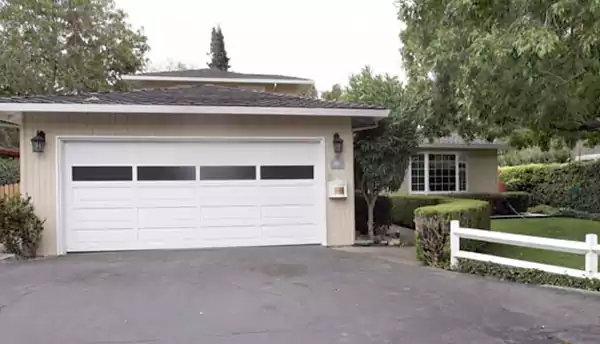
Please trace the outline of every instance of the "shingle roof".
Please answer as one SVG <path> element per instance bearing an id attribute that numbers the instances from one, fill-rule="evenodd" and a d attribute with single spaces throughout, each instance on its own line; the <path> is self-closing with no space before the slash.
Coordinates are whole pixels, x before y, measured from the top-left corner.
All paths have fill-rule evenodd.
<path id="1" fill-rule="evenodd" d="M 176 71 L 153 72 L 137 74 L 135 75 L 144 76 L 173 77 L 185 77 L 208 78 L 245 79 L 272 79 L 289 80 L 310 81 L 307 79 L 280 75 L 260 74 L 249 74 L 225 71 L 214 69 L 204 68 L 206 69 L 196 69 Z"/>
<path id="2" fill-rule="evenodd" d="M 282 94 L 259 91 L 249 89 L 209 85 L 196 85 L 192 86 L 183 86 L 167 88 L 142 89 L 125 92 L 113 92 L 87 93 L 72 95 L 50 95 L 0 98 L 0 103 L 68 104 L 89 104 L 128 105 L 158 105 L 181 106 L 216 106 L 259 107 L 315 108 L 344 109 L 365 109 L 382 110 L 386 108 L 380 106 L 363 104 L 329 101 Z"/>

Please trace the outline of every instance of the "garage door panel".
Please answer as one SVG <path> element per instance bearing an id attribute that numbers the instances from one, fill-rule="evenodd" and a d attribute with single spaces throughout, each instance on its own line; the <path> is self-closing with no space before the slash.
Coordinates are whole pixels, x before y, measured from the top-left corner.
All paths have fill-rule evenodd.
<path id="1" fill-rule="evenodd" d="M 71 190 L 71 203 L 74 208 L 85 207 L 100 207 L 104 206 L 109 207 L 132 206 L 134 199 L 134 191 L 129 184 L 128 186 L 100 187 L 86 187 L 80 186 L 76 187 Z"/>
<path id="2" fill-rule="evenodd" d="M 314 185 L 279 185 L 275 186 L 261 187 L 260 199 L 262 205 L 310 205 L 315 203 L 315 189 Z"/>
<path id="3" fill-rule="evenodd" d="M 157 228 L 172 228 L 193 227 L 197 226 L 198 220 L 198 208 L 193 206 L 191 207 L 158 207 L 140 208 L 138 211 L 138 225 L 140 229 Z"/>
<path id="4" fill-rule="evenodd" d="M 218 186 L 201 186 L 199 193 L 200 206 L 233 206 L 256 205 L 257 201 L 257 195 L 259 191 L 258 187 L 245 184 L 237 184 L 233 185 L 221 184 Z"/>
<path id="5" fill-rule="evenodd" d="M 132 243 L 137 241 L 137 232 L 133 227 L 128 229 L 112 230 L 84 231 L 74 231 L 69 233 L 70 235 L 69 242 L 71 243 L 70 247 L 75 247 L 82 246 L 86 244 L 95 244 L 102 243 L 106 244 L 111 243 Z M 118 249 L 113 246 L 105 246 L 109 249 L 113 247 L 112 249 Z"/>
<path id="6" fill-rule="evenodd" d="M 230 225 L 224 226 L 205 226 L 201 227 L 201 231 L 204 239 L 209 240 L 216 240 L 239 239 L 255 239 L 261 237 L 261 227 L 257 225 L 258 226 L 251 226 L 247 225 L 234 226 Z"/>
<path id="7" fill-rule="evenodd" d="M 264 236 L 270 238 L 296 238 L 304 240 L 302 243 L 318 243 L 318 239 L 316 233 L 316 229 L 314 225 L 310 224 L 300 224 L 296 225 L 285 225 L 263 226 L 262 229 Z"/>
<path id="8" fill-rule="evenodd" d="M 74 210 L 69 222 L 69 228 L 76 231 L 86 230 L 121 229 L 135 228 L 135 209 L 131 208 L 88 208 Z"/>
<path id="9" fill-rule="evenodd" d="M 155 206 L 195 206 L 197 202 L 197 189 L 194 184 L 188 184 L 182 185 L 173 186 L 169 185 L 155 186 L 138 186 L 137 195 L 137 204 L 142 207 Z"/>
<path id="10" fill-rule="evenodd" d="M 150 230 L 146 229 L 139 232 L 139 241 L 156 246 L 161 246 L 162 244 L 166 244 L 170 247 L 184 247 L 186 241 L 188 244 L 200 241 L 202 238 L 202 234 L 197 227 L 188 227 L 186 228 L 154 228 Z"/>
<path id="11" fill-rule="evenodd" d="M 261 210 L 261 215 L 262 223 L 266 225 L 281 225 L 304 224 L 314 224 L 315 222 L 316 207 L 312 206 L 263 206 Z"/>

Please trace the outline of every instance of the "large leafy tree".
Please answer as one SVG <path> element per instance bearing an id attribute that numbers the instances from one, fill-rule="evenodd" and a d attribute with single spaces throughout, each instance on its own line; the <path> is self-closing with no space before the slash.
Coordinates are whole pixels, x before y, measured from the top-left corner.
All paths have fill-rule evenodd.
<path id="1" fill-rule="evenodd" d="M 334 84 L 331 88 L 330 90 L 323 91 L 321 94 L 321 98 L 325 100 L 334 101 L 340 100 L 342 96 L 343 90 L 340 84 Z"/>
<path id="2" fill-rule="evenodd" d="M 374 206 L 381 192 L 398 190 L 404 180 L 411 153 L 418 145 L 419 139 L 415 105 L 408 99 L 409 95 L 397 78 L 387 75 L 376 75 L 368 68 L 364 68 L 361 73 L 350 77 L 349 82 L 342 95 L 343 99 L 347 101 L 386 106 L 390 111 L 390 117 L 381 120 L 376 128 L 357 132 L 354 138 L 355 172 L 358 187 L 362 193 L 366 201 L 368 209 L 368 228 L 370 239 L 374 238 Z"/>
<path id="3" fill-rule="evenodd" d="M 570 144 L 580 139 L 589 139 L 596 143 L 600 129 L 600 2 L 593 0 L 509 0 L 488 1 L 468 0 L 398 0 L 399 18 L 407 28 L 400 34 L 403 45 L 402 52 L 412 88 L 421 94 L 418 103 L 424 105 L 422 111 L 426 120 L 424 127 L 430 136 L 438 136 L 454 130 L 469 138 L 476 136 L 489 138 L 508 136 L 518 145 L 540 145 L 546 148 L 550 143 Z"/>
<path id="4" fill-rule="evenodd" d="M 116 8 L 113 0 L 80 0 L 74 1 L 38 0 L 2 0 L 0 5 L 0 95 L 4 96 L 89 91 L 100 91 L 125 88 L 125 84 L 121 81 L 121 76 L 142 70 L 146 63 L 145 54 L 149 49 L 146 38 L 141 31 L 133 30 L 127 22 L 127 16 L 123 11 Z"/>
<path id="5" fill-rule="evenodd" d="M 210 51 L 209 56 L 210 54 L 211 59 L 208 65 L 210 68 L 217 69 L 224 71 L 228 71 L 230 67 L 229 61 L 230 61 L 226 51 L 225 46 L 224 36 L 220 27 L 220 26 L 213 27 L 211 35 Z"/>

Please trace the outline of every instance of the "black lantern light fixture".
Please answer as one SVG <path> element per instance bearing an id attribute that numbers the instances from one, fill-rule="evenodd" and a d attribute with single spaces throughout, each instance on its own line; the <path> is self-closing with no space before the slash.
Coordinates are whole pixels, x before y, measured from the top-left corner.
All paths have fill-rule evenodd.
<path id="1" fill-rule="evenodd" d="M 338 133 L 335 133 L 333 136 L 333 145 L 335 154 L 341 154 L 343 151 L 343 140 Z"/>
<path id="2" fill-rule="evenodd" d="M 32 138 L 31 137 L 32 148 L 33 152 L 38 153 L 42 153 L 44 150 L 46 142 L 45 136 L 45 132 L 40 130 L 41 131 L 37 131 L 37 135 Z"/>

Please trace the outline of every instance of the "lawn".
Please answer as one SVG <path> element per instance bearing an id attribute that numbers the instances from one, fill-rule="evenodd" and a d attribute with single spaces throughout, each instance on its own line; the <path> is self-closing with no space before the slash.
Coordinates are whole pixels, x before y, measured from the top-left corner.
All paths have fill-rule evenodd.
<path id="1" fill-rule="evenodd" d="M 600 237 L 600 222 L 587 220 L 568 218 L 535 218 L 533 219 L 506 219 L 492 220 L 492 230 L 500 232 L 504 232 L 568 240 L 585 241 L 585 235 L 589 233 L 597 233 Z M 489 243 L 485 249 L 485 253 L 491 254 L 504 257 L 562 266 L 579 269 L 583 269 L 585 260 L 583 255 L 579 255 L 513 246 Z"/>

